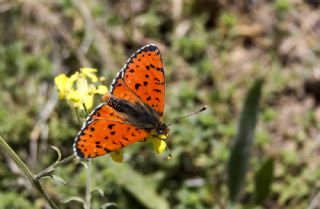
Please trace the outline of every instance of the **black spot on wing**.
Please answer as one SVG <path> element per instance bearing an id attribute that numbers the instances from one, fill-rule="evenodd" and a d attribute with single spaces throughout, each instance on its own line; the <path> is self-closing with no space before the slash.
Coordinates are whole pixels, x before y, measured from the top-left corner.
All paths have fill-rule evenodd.
<path id="1" fill-rule="evenodd" d="M 75 148 L 76 154 L 78 157 L 83 158 L 85 157 L 83 152 L 76 146 Z"/>
<path id="2" fill-rule="evenodd" d="M 157 51 L 157 49 L 159 53 L 158 47 L 152 44 L 151 44 L 149 45 L 148 45 L 142 48 L 141 51 L 145 52 L 152 51 L 150 52 L 154 51 Z"/>
<path id="3" fill-rule="evenodd" d="M 108 127 L 110 129 L 114 128 L 112 127 L 116 125 L 114 124 L 109 124 Z"/>
<path id="4" fill-rule="evenodd" d="M 108 153 L 112 151 L 106 148 L 103 149 L 107 152 L 105 153 Z"/>
<path id="5" fill-rule="evenodd" d="M 135 85 L 135 89 L 138 90 L 141 85 L 142 84 L 136 83 Z"/>
<path id="6" fill-rule="evenodd" d="M 155 77 L 154 80 L 155 82 L 156 80 L 156 84 L 160 84 L 160 80 L 159 79 Z"/>

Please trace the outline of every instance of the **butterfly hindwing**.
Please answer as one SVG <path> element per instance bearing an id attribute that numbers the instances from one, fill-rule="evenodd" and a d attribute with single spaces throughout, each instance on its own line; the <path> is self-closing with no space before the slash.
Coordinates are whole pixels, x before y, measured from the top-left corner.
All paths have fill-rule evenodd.
<path id="1" fill-rule="evenodd" d="M 159 49 L 154 45 L 147 45 L 139 50 L 131 56 L 124 67 L 119 73 L 113 82 L 111 86 L 111 93 L 117 97 L 122 98 L 131 98 L 128 100 L 133 102 L 137 100 L 141 100 L 145 104 L 149 106 L 156 111 L 162 118 L 164 110 L 165 90 L 165 80 L 163 63 Z"/>
<path id="2" fill-rule="evenodd" d="M 149 133 L 143 129 L 140 129 L 130 124 L 125 124 L 125 118 L 119 113 L 115 111 L 104 103 L 96 108 L 90 115 L 87 120 L 84 126 L 78 134 L 75 141 L 74 148 L 75 153 L 80 157 L 85 158 L 91 158 L 99 156 L 115 151 L 147 137 Z"/>

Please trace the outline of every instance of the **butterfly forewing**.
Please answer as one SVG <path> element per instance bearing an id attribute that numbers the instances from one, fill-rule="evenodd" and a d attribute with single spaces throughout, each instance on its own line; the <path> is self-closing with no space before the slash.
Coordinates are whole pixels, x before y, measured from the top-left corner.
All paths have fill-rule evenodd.
<path id="1" fill-rule="evenodd" d="M 117 97 L 118 98 L 124 99 L 134 104 L 134 103 L 138 103 L 142 102 L 141 99 L 124 84 L 124 80 L 119 76 L 118 77 L 117 76 L 113 82 L 113 87 L 111 93 L 113 95 Z M 108 94 L 107 96 L 109 96 Z"/>
<path id="2" fill-rule="evenodd" d="M 162 118 L 164 110 L 165 92 L 165 80 L 163 64 L 160 52 L 158 48 L 154 45 L 148 45 L 138 50 L 134 55 L 132 55 L 129 59 L 124 67 L 114 81 L 111 88 L 111 94 L 121 98 L 130 95 L 129 91 L 130 92 L 137 96 L 143 103 L 149 106 L 156 111 Z M 126 90 L 117 90 L 119 83 L 126 85 L 120 87 Z"/>

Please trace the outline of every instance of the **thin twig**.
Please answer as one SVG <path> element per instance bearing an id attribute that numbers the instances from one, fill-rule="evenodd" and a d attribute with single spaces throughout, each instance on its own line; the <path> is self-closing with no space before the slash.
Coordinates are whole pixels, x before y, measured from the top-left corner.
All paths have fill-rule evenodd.
<path id="1" fill-rule="evenodd" d="M 77 119 L 80 124 L 84 122 L 80 119 L 80 114 L 78 108 L 74 108 L 77 118 Z"/>
<path id="2" fill-rule="evenodd" d="M 85 104 L 86 103 L 81 104 L 83 105 L 84 110 L 86 114 L 86 118 L 89 114 L 89 112 Z"/>
<path id="3" fill-rule="evenodd" d="M 33 175 L 29 168 L 27 166 L 14 151 L 6 142 L 0 135 L 0 146 L 2 149 L 15 163 L 27 177 L 28 179 L 35 187 L 43 197 L 53 209 L 58 209 L 57 205 L 56 205 L 43 188 L 39 181 L 33 178 Z"/>

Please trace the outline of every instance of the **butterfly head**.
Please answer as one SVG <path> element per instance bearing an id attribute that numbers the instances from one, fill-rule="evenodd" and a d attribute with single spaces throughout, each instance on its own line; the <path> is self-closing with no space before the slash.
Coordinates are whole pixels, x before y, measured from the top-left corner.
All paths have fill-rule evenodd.
<path id="1" fill-rule="evenodd" d="M 168 136 L 169 130 L 169 129 L 165 123 L 162 123 L 159 127 L 160 128 L 157 128 L 156 132 L 158 133 L 156 134 Z"/>

